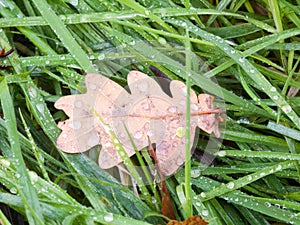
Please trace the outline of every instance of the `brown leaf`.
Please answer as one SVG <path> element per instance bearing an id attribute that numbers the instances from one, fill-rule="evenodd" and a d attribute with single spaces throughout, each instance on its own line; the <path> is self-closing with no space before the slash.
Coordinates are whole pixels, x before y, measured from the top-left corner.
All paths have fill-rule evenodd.
<path id="1" fill-rule="evenodd" d="M 167 225 L 206 225 L 209 223 L 205 221 L 198 216 L 193 216 L 191 217 L 186 220 L 182 222 L 177 222 L 179 221 L 173 220 L 169 221 Z"/>
<path id="2" fill-rule="evenodd" d="M 152 142 L 156 144 L 156 155 L 161 171 L 164 175 L 171 175 L 184 163 L 185 157 L 185 137 L 182 132 L 185 128 L 186 94 L 186 88 L 185 84 L 179 81 L 172 81 L 170 84 L 171 97 L 164 93 L 160 87 L 153 79 L 142 73 L 137 71 L 131 71 L 127 77 L 130 93 L 116 83 L 101 75 L 97 74 L 88 74 L 85 78 L 87 93 L 85 94 L 66 96 L 59 99 L 55 104 L 56 108 L 64 110 L 70 118 L 64 122 L 60 122 L 58 125 L 62 132 L 57 141 L 57 145 L 62 151 L 70 153 L 77 153 L 86 151 L 97 145 L 103 145 L 99 157 L 99 166 L 104 169 L 108 169 L 121 163 L 122 161 L 115 148 L 114 143 L 107 130 L 93 114 L 93 109 L 114 132 L 126 151 L 129 157 L 135 154 L 133 147 L 124 127 L 124 124 L 129 131 L 137 148 L 140 149 L 147 147 L 147 137 L 149 136 Z M 190 140 L 194 140 L 196 126 L 208 133 L 214 133 L 217 137 L 221 136 L 218 128 L 219 116 L 224 110 L 213 107 L 213 96 L 206 94 L 201 94 L 197 97 L 192 89 L 190 97 L 191 103 L 191 135 Z"/>

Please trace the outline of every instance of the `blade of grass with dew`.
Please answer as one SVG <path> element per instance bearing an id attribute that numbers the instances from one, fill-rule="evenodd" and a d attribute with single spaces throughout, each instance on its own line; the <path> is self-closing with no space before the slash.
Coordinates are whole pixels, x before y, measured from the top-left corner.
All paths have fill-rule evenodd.
<path id="1" fill-rule="evenodd" d="M 269 114 L 274 116 L 275 118 L 277 115 L 276 111 L 275 111 L 271 108 L 262 102 L 260 100 L 257 94 L 249 86 L 247 81 L 246 83 L 244 76 L 243 71 L 240 71 L 240 66 L 239 69 L 239 75 L 241 83 L 243 87 L 246 92 L 254 101 L 268 112 Z"/>
<path id="2" fill-rule="evenodd" d="M 147 9 L 140 6 L 139 12 L 133 12 L 132 10 L 128 10 L 105 12 L 97 12 L 74 14 L 58 15 L 61 21 L 66 24 L 78 24 L 87 23 L 108 22 L 121 20 L 138 19 L 142 19 L 146 17 L 146 13 L 141 13 L 147 10 L 157 17 L 174 17 L 183 16 L 206 15 L 211 15 L 222 16 L 235 17 L 246 21 L 250 20 L 253 24 L 262 29 L 263 28 L 274 33 L 275 29 L 271 27 L 266 28 L 268 25 L 260 21 L 244 16 L 240 14 L 212 9 L 190 8 L 191 9 L 183 8 L 159 8 Z M 42 16 L 31 16 L 29 17 L 23 17 L 19 18 L 13 17 L 1 18 L 0 21 L 1 27 L 5 28 L 8 27 L 38 26 L 44 26 L 49 24 Z M 17 12 L 21 14 L 21 11 Z"/>
<path id="3" fill-rule="evenodd" d="M 54 168 L 59 168 L 63 171 L 67 170 L 66 169 L 65 165 L 61 162 L 55 159 L 51 156 L 41 149 L 39 149 L 39 151 L 47 162 L 47 166 L 46 168 L 48 171 L 51 167 Z M 32 146 L 29 140 L 23 136 L 19 131 L 18 134 L 18 138 L 20 142 L 21 146 L 22 149 L 25 155 L 27 154 L 31 154 L 32 156 Z M 4 155 L 7 156 L 9 155 L 10 148 L 3 148 L 5 147 L 1 148 L 1 149 Z M 0 130 L 5 128 L 5 123 L 1 118 L 0 121 Z M 37 166 L 39 165 L 37 164 L 36 164 Z M 53 173 L 53 170 L 52 171 Z"/>
<path id="4" fill-rule="evenodd" d="M 228 5 L 231 1 L 232 0 L 221 0 L 219 4 L 217 5 L 216 10 L 221 11 L 223 11 Z M 206 23 L 206 27 L 209 27 L 214 21 L 217 17 L 216 15 L 212 15 L 207 21 Z"/>
<path id="5" fill-rule="evenodd" d="M 242 187 L 266 176 L 285 169 L 293 167 L 295 165 L 290 161 L 285 161 L 273 166 L 268 167 L 249 175 L 245 176 L 234 181 L 231 181 L 226 184 L 222 186 L 217 187 L 212 190 L 208 191 L 197 196 L 197 198 L 199 198 L 203 201 L 208 200 L 221 195 L 232 191 Z"/>
<path id="6" fill-rule="evenodd" d="M 277 124 L 271 121 L 269 121 L 267 127 L 269 129 L 285 136 L 289 137 L 298 141 L 300 141 L 300 133 L 299 131 L 280 124 Z"/>
<path id="7" fill-rule="evenodd" d="M 137 157 L 140 165 L 148 183 L 148 185 L 150 185 L 152 192 L 153 193 L 156 200 L 156 203 L 160 203 L 161 201 L 159 197 L 159 195 L 155 187 L 154 182 L 151 178 L 151 177 L 148 170 L 147 171 L 147 167 L 144 162 L 141 155 L 134 142 L 131 135 L 128 130 L 124 123 L 124 128 L 130 140 L 132 146 L 135 151 Z M 154 205 L 158 211 L 159 209 L 159 204 L 154 204 Z M 149 195 L 150 197 L 150 194 Z"/>
<path id="8" fill-rule="evenodd" d="M 11 147 L 13 163 L 17 169 L 19 176 L 18 185 L 19 183 L 19 190 L 22 197 L 22 201 L 25 206 L 26 204 L 26 215 L 31 224 L 44 224 L 44 220 L 43 215 L 41 212 L 41 207 L 38 199 L 37 194 L 32 185 L 29 181 L 29 175 L 26 169 L 26 166 L 22 156 L 19 139 L 18 140 L 18 135 L 14 109 L 13 102 L 5 79 L 0 82 L 0 95 L 1 103 L 5 119 L 6 126 L 8 137 Z"/>
<path id="9" fill-rule="evenodd" d="M 269 198 L 259 198 L 247 195 L 246 194 L 236 190 L 219 196 L 224 199 L 228 202 L 230 202 L 238 206 L 242 206 L 272 217 L 277 218 L 282 221 L 298 223 L 300 220 L 296 215 L 296 213 L 287 211 L 272 205 L 266 203 L 274 202 Z M 203 176 L 197 179 L 192 179 L 192 183 L 203 190 L 208 191 L 222 184 L 209 178 Z M 279 205 L 287 205 L 290 209 L 296 209 L 290 205 L 294 203 L 288 201 L 284 201 Z M 195 199 L 196 200 L 202 201 L 200 196 Z M 277 200 L 276 204 L 281 200 Z M 299 207 L 297 202 L 295 205 Z"/>
<path id="10" fill-rule="evenodd" d="M 233 210 L 232 205 L 231 205 L 227 203 L 221 203 L 216 199 L 212 199 L 211 198 L 210 203 L 217 213 L 218 213 L 220 218 L 226 223 L 224 224 L 233 225 L 238 224 L 242 224 L 242 222 L 238 214 Z"/>
<path id="11" fill-rule="evenodd" d="M 58 129 L 55 122 L 52 117 L 48 108 L 39 92 L 39 90 L 33 82 L 31 78 L 27 75 L 26 77 L 20 76 L 20 77 L 24 81 L 20 80 L 19 84 L 21 87 L 28 101 L 27 102 L 29 105 L 35 117 L 43 129 L 48 135 L 51 139 L 51 140 L 55 140 L 59 133 Z M 13 67 L 17 73 L 21 73 L 24 69 L 20 59 L 16 54 L 11 62 Z M 0 30 L 0 34 L 3 38 L 8 44 L 8 40 L 3 30 Z"/>
<path id="12" fill-rule="evenodd" d="M 300 161 L 300 155 L 296 154 L 289 153 L 283 152 L 264 152 L 260 151 L 242 150 L 222 150 L 215 154 L 220 157 L 236 157 L 243 158 L 247 157 L 252 158 L 259 158 L 276 159 L 289 160 L 293 160 Z"/>
<path id="13" fill-rule="evenodd" d="M 61 41 L 78 63 L 84 71 L 93 72 L 95 72 L 91 63 L 88 58 L 86 54 L 74 39 L 68 30 L 60 20 L 59 18 L 51 8 L 45 0 L 33 0 L 34 3 L 41 14 Z"/>
<path id="14" fill-rule="evenodd" d="M 145 8 L 137 2 L 132 0 L 117 0 L 120 2 L 136 11 L 145 15 L 162 26 L 162 27 L 168 31 L 174 33 L 178 33 L 172 27 L 167 24 L 159 17 L 153 14 L 149 9 Z"/>
<path id="15" fill-rule="evenodd" d="M 25 131 L 30 141 L 32 148 L 33 151 L 36 158 L 38 162 L 39 167 L 44 177 L 47 181 L 50 181 L 50 179 L 46 170 L 44 166 L 43 160 L 39 151 L 39 150 L 36 145 L 28 127 L 20 109 L 19 108 L 19 113 L 23 124 L 25 128 Z"/>
<path id="16" fill-rule="evenodd" d="M 7 218 L 5 216 L 2 211 L 1 209 L 0 212 L 0 223 L 3 225 L 11 225 L 11 224 Z"/>
<path id="17" fill-rule="evenodd" d="M 287 147 L 287 146 L 286 142 L 282 139 L 274 136 L 267 136 L 253 133 L 249 133 L 241 132 L 227 128 L 227 129 L 223 131 L 222 137 L 228 140 L 232 140 L 240 142 L 251 143 L 255 143 L 259 142 L 263 144 L 272 145 L 277 145 L 281 147 Z"/>
<path id="18" fill-rule="evenodd" d="M 186 102 L 185 131 L 185 199 L 186 199 L 185 203 L 186 215 L 189 219 L 192 215 L 193 217 L 192 202 L 192 197 L 191 184 L 190 186 L 191 180 L 191 139 L 190 135 L 191 131 L 191 126 L 190 119 L 191 117 L 190 112 L 191 102 L 190 98 L 191 80 L 191 44 L 189 40 L 189 32 L 186 28 L 186 39 L 185 46 L 186 54 L 185 52 L 186 60 Z"/>
<path id="19" fill-rule="evenodd" d="M 176 194 L 178 198 L 179 202 L 182 207 L 184 216 L 185 218 L 189 218 L 188 217 L 186 214 L 190 209 L 188 208 L 187 201 L 184 189 L 185 189 L 185 184 L 183 179 L 182 183 L 176 186 Z"/>
<path id="20" fill-rule="evenodd" d="M 237 45 L 237 50 L 245 50 L 243 53 L 245 57 L 252 54 L 260 49 L 264 47 L 263 44 L 264 42 L 266 47 L 270 46 L 280 40 L 282 40 L 299 35 L 300 31 L 300 29 L 296 28 L 291 28 L 293 29 L 288 29 L 283 31 L 279 33 L 272 34 L 259 38 L 248 41 L 243 43 L 238 46 Z"/>

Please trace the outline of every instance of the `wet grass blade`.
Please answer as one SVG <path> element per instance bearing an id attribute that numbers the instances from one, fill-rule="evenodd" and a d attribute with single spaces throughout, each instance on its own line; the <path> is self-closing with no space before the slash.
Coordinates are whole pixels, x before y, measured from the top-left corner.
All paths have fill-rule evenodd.
<path id="1" fill-rule="evenodd" d="M 30 179 L 21 151 L 20 144 L 18 136 L 17 127 L 13 102 L 9 90 L 8 86 L 5 79 L 3 79 L 0 84 L 0 94 L 1 104 L 5 118 L 5 122 L 6 126 L 9 143 L 11 148 L 11 152 L 9 156 L 13 162 L 14 166 L 17 170 L 18 176 L 18 187 L 23 203 L 26 207 L 25 211 L 28 219 L 31 224 L 44 224 L 44 220 L 40 204 L 37 195 L 36 191 L 30 182 L 28 182 Z"/>

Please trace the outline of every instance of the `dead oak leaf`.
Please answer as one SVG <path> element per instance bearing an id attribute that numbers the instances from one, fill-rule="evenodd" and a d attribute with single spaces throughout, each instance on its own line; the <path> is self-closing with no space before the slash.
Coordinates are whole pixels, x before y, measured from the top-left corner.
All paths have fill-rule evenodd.
<path id="1" fill-rule="evenodd" d="M 55 104 L 56 108 L 64 110 L 69 117 L 69 119 L 58 124 L 62 132 L 58 138 L 57 143 L 58 147 L 63 151 L 69 153 L 77 153 L 86 151 L 97 145 L 103 145 L 99 157 L 99 166 L 104 169 L 107 169 L 117 165 L 122 162 L 121 157 L 119 156 L 114 144 L 114 140 L 110 137 L 109 133 L 93 113 L 93 109 L 112 130 L 126 151 L 129 157 L 135 154 L 130 139 L 127 134 L 125 128 L 126 127 L 131 135 L 136 146 L 139 150 L 148 146 L 148 136 L 156 146 L 156 155 L 160 169 L 163 175 L 171 175 L 184 163 L 185 157 L 185 144 L 186 138 L 184 134 L 186 119 L 185 115 L 186 107 L 186 88 L 185 84 L 179 81 L 172 81 L 170 84 L 171 97 L 164 93 L 156 81 L 141 72 L 136 71 L 132 71 L 128 74 L 127 81 L 128 79 L 129 92 L 113 81 L 99 74 L 90 74 L 86 75 L 85 80 L 87 90 L 86 94 L 72 95 L 60 98 Z M 221 109 L 215 108 L 213 104 L 214 97 L 207 94 L 201 94 L 197 97 L 192 89 L 190 95 L 191 121 L 190 140 L 194 140 L 196 126 L 208 133 L 214 133 L 219 138 L 220 132 L 218 127 L 219 119 L 219 114 L 225 111 Z"/>

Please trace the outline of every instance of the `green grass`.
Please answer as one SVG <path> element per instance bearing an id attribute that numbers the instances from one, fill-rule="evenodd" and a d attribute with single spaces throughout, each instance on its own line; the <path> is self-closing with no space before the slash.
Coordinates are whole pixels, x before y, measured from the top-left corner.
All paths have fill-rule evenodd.
<path id="1" fill-rule="evenodd" d="M 195 153 L 199 154 L 204 150 L 216 158 L 214 164 L 207 166 L 193 156 L 191 161 L 188 144 L 186 166 L 166 180 L 178 220 L 183 220 L 192 215 L 199 215 L 213 225 L 230 224 L 249 224 L 266 225 L 275 223 L 300 224 L 300 168 L 299 164 L 300 140 L 299 54 L 300 14 L 299 1 L 278 0 L 274 1 L 235 1 L 231 0 L 213 1 L 164 1 L 127 0 L 111 1 L 105 0 L 55 1 L 35 0 L 31 1 L 3 0 L 0 4 L 0 47 L 7 50 L 14 48 L 16 52 L 0 60 L 0 65 L 5 67 L 0 70 L 0 204 L 1 208 L 0 219 L 3 224 L 21 224 L 12 216 L 15 211 L 24 216 L 23 220 L 33 224 L 163 224 L 168 221 L 160 215 L 161 200 L 159 196 L 159 185 L 154 182 L 155 175 L 136 170 L 134 163 L 152 165 L 147 152 L 142 152 L 133 163 L 125 156 L 126 165 L 136 182 L 138 196 L 132 186 L 124 186 L 107 171 L 102 171 L 88 154 L 63 154 L 56 146 L 56 140 L 60 132 L 56 124 L 66 118 L 63 112 L 56 110 L 53 105 L 58 98 L 65 95 L 84 93 L 83 75 L 92 72 L 98 72 L 125 86 L 127 73 L 135 68 L 153 77 L 149 65 L 157 67 L 170 78 L 184 81 L 198 93 L 205 92 L 216 96 L 216 105 L 226 109 L 226 119 L 221 132 L 221 139 L 210 137 L 203 132 L 198 133 Z M 188 116 L 186 135 L 189 125 Z"/>

